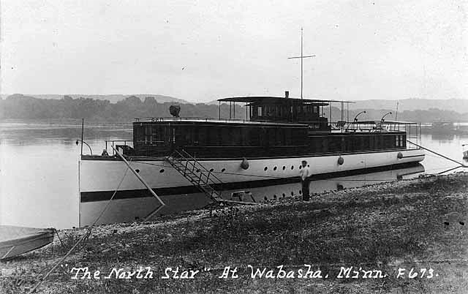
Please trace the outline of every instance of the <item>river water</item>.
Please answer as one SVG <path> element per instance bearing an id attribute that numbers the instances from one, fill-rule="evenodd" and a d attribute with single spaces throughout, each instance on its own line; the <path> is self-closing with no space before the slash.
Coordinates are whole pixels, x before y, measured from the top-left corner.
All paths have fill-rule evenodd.
<path id="1" fill-rule="evenodd" d="M 37 227 L 71 228 L 80 225 L 80 209 L 78 187 L 78 166 L 80 147 L 75 141 L 81 137 L 81 128 L 80 121 L 55 122 L 31 121 L 0 121 L 0 224 Z M 416 176 L 422 172 L 435 174 L 455 167 L 458 165 L 428 152 L 420 167 L 316 181 L 311 186 L 311 192 L 339 189 L 367 184 Z M 131 140 L 132 136 L 131 124 L 115 124 L 113 125 L 90 125 L 85 128 L 85 140 L 95 153 L 100 153 L 104 147 L 104 140 Z M 468 136 L 423 134 L 420 141 L 423 146 L 459 161 L 463 161 L 462 156 L 462 144 L 468 143 Z M 299 184 L 291 184 L 249 189 L 256 199 L 274 199 L 290 195 L 299 189 Z M 116 206 L 114 210 L 110 209 L 103 219 L 106 222 L 126 221 L 133 220 L 135 216 L 131 213 L 125 212 Z M 81 225 L 90 223 L 91 219 L 83 219 L 87 212 L 81 211 Z M 137 205 L 148 206 L 141 203 L 125 203 L 125 207 L 133 206 L 138 209 Z M 97 212 L 101 209 L 102 203 L 90 209 Z M 89 153 L 88 147 L 84 146 L 84 152 Z"/>

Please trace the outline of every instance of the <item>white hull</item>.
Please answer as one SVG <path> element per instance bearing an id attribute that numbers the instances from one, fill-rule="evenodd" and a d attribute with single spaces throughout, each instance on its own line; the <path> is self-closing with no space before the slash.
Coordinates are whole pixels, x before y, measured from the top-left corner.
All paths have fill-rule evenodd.
<path id="1" fill-rule="evenodd" d="M 424 159 L 424 151 L 420 149 L 407 149 L 409 150 L 340 155 L 344 161 L 341 165 L 338 163 L 339 155 L 310 157 L 250 159 L 248 169 L 244 170 L 241 166 L 242 159 L 230 160 L 221 159 L 215 160 L 199 160 L 207 170 L 213 169 L 213 173 L 224 183 L 235 183 L 292 178 L 297 178 L 299 174 L 299 167 L 302 160 L 307 160 L 313 175 L 343 172 L 355 170 L 375 168 L 421 161 Z M 144 190 L 145 186 L 130 171 L 126 172 L 127 167 L 123 161 L 115 160 L 84 159 L 79 162 L 80 194 L 91 192 L 118 191 Z M 181 175 L 165 160 L 153 160 L 129 161 L 132 168 L 138 171 L 140 176 L 154 189 L 167 189 L 192 186 L 190 182 Z"/>
<path id="2" fill-rule="evenodd" d="M 153 197 L 140 197 L 142 198 L 120 199 L 114 200 L 110 203 L 107 201 L 93 201 L 80 203 L 80 226 L 90 225 L 100 216 L 97 224 L 104 224 L 120 222 L 127 222 L 139 219 L 143 219 L 159 207 L 159 202 Z M 357 187 L 365 185 L 398 180 L 408 178 L 418 173 L 424 172 L 424 167 L 420 165 L 415 165 L 417 166 L 371 173 L 328 179 L 312 181 L 310 185 L 310 193 L 321 193 L 325 191 L 333 191 Z M 242 201 L 253 201 L 260 203 L 267 201 L 274 201 L 284 198 L 301 196 L 301 183 L 295 183 L 279 184 L 242 189 L 250 193 L 250 197 L 245 197 Z M 158 215 L 176 213 L 187 210 L 199 209 L 205 206 L 209 203 L 209 199 L 202 193 L 191 193 L 193 194 L 172 195 L 164 196 L 164 202 L 168 205 L 158 212 Z M 240 190 L 227 190 L 222 193 L 224 199 L 241 200 L 237 198 L 231 198 L 232 193 Z M 106 208 L 105 213 L 101 215 L 102 210 Z"/>

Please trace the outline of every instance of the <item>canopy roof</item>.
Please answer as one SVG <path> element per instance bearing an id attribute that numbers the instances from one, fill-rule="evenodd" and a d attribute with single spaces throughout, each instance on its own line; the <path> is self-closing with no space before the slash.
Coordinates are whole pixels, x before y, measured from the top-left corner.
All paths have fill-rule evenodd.
<path id="1" fill-rule="evenodd" d="M 416 122 L 400 121 L 384 120 L 383 122 L 378 120 L 371 120 L 361 121 L 357 120 L 359 121 L 350 122 L 350 124 L 374 124 L 381 123 L 391 125 L 402 125 L 417 124 Z"/>
<path id="2" fill-rule="evenodd" d="M 251 96 L 249 97 L 234 97 L 218 99 L 219 102 L 237 102 L 250 103 L 273 104 L 307 104 L 311 103 L 320 105 L 325 106 L 332 102 L 342 103 L 352 103 L 354 102 L 346 101 L 331 100 L 313 99 L 287 98 L 283 97 L 261 96 Z"/>

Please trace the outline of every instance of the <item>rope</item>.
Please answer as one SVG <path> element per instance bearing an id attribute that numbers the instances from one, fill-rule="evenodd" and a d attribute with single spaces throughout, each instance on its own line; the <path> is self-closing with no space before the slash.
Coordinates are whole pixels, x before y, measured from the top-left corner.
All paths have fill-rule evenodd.
<path id="1" fill-rule="evenodd" d="M 88 239 L 91 234 L 92 229 L 95 225 L 97 222 L 102 216 L 109 206 L 111 202 L 117 193 L 128 171 L 128 168 L 127 168 L 122 178 L 114 192 L 112 196 L 109 200 L 105 207 L 102 210 L 100 214 L 93 223 L 92 225 L 87 228 L 87 232 L 83 235 L 61 259 L 56 263 L 32 289 L 28 292 L 29 294 L 33 293 L 59 265 L 63 263 L 65 260 L 73 251 L 80 243 Z M 60 242 L 61 242 L 60 236 L 59 238 Z M 57 234 L 58 236 L 58 231 Z"/>
<path id="2" fill-rule="evenodd" d="M 58 230 L 54 228 L 54 232 L 57 236 L 62 246 L 63 246 L 63 243 L 58 233 Z"/>
<path id="3" fill-rule="evenodd" d="M 468 167 L 468 166 L 458 161 L 448 157 L 444 155 L 434 151 L 428 148 L 424 147 L 420 145 L 410 141 L 411 140 L 408 140 L 406 141 L 418 147 L 428 151 L 437 155 L 448 160 L 458 164 L 462 167 Z"/>

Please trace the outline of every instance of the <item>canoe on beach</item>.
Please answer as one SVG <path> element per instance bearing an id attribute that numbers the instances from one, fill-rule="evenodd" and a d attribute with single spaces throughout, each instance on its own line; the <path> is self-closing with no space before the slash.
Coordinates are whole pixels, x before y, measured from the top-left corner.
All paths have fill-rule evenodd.
<path id="1" fill-rule="evenodd" d="M 49 244 L 53 241 L 55 229 L 51 228 L 42 229 L 25 227 L 9 226 L 0 226 L 0 260 L 11 258 L 36 249 L 40 248 Z"/>

